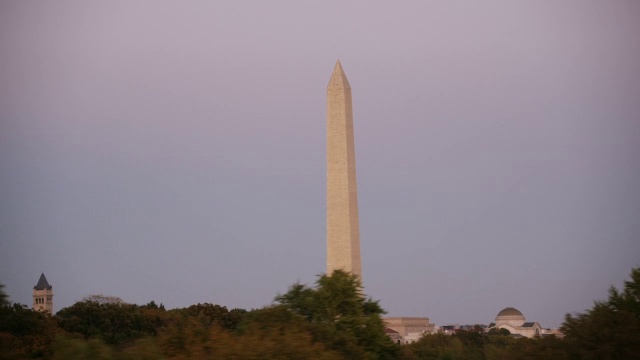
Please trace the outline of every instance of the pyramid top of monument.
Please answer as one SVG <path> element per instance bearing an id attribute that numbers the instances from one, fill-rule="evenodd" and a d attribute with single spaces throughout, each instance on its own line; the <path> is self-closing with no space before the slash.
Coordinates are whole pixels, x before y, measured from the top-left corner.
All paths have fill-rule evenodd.
<path id="1" fill-rule="evenodd" d="M 42 273 L 37 284 L 34 288 L 36 290 L 50 290 L 53 288 L 52 287 L 48 282 L 44 274 L 45 273 Z"/>
<path id="2" fill-rule="evenodd" d="M 327 88 L 334 87 L 338 87 L 342 86 L 343 87 L 350 88 L 350 85 L 345 73 L 339 60 L 337 60 Z"/>

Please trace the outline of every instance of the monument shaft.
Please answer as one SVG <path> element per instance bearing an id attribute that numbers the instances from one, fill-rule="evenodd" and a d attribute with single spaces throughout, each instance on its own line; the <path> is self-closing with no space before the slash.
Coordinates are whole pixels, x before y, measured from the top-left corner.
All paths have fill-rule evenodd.
<path id="1" fill-rule="evenodd" d="M 342 269 L 361 277 L 361 265 L 356 177 L 353 120 L 351 89 L 339 60 L 336 64 L 327 88 L 327 274 L 331 274 L 335 269 Z"/>

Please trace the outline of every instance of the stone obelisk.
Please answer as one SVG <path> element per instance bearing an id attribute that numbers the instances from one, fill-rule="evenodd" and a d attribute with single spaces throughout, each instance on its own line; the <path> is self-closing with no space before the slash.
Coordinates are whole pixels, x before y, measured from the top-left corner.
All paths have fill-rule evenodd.
<path id="1" fill-rule="evenodd" d="M 335 66 L 327 88 L 327 274 L 331 274 L 334 270 L 341 269 L 352 273 L 361 278 L 361 266 L 355 158 L 352 103 L 351 88 L 339 60 Z"/>

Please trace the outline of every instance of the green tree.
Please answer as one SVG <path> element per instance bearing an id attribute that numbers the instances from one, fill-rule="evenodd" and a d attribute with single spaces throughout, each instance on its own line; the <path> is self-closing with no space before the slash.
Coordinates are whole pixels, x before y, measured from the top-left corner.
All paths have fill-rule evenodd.
<path id="1" fill-rule="evenodd" d="M 214 325 L 218 325 L 227 330 L 233 330 L 241 320 L 243 315 L 247 312 L 243 309 L 232 309 L 230 312 L 226 307 L 215 304 L 206 303 L 202 304 L 198 303 L 198 304 L 187 307 L 189 308 L 173 310 L 184 315 L 196 318 L 207 328 Z"/>
<path id="2" fill-rule="evenodd" d="M 322 343 L 329 349 L 339 352 L 347 358 L 372 359 L 388 359 L 395 358 L 398 352 L 398 348 L 386 335 L 384 331 L 384 324 L 380 317 L 384 312 L 377 302 L 363 296 L 361 282 L 357 276 L 337 269 L 330 276 L 325 274 L 320 275 L 314 289 L 300 284 L 293 284 L 287 293 L 279 295 L 275 298 L 276 303 L 282 305 L 291 311 L 307 320 L 312 326 L 313 339 Z"/>
<path id="3" fill-rule="evenodd" d="M 215 347 L 215 355 L 219 358 L 278 359 L 339 359 L 343 358 L 340 353 L 330 350 L 323 344 L 313 339 L 313 325 L 303 317 L 293 312 L 284 305 L 278 305 L 251 311 L 244 315 L 242 320 L 235 331 L 235 335 L 232 339 L 225 342 L 223 337 L 218 337 Z"/>
<path id="4" fill-rule="evenodd" d="M 61 309 L 56 315 L 60 328 L 71 334 L 81 334 L 85 339 L 94 338 L 100 338 L 108 345 L 120 345 L 147 336 L 155 335 L 162 324 L 162 318 L 158 315 L 159 309 L 146 309 L 134 304 L 127 304 L 117 298 L 100 296 L 99 298 L 92 296 L 69 307 Z"/>
<path id="5" fill-rule="evenodd" d="M 48 357 L 51 353 L 51 345 L 55 332 L 55 322 L 48 313 L 39 312 L 28 308 L 25 305 L 17 304 L 10 305 L 7 294 L 3 290 L 4 286 L 0 285 L 0 359 L 15 359 Z"/>
<path id="6" fill-rule="evenodd" d="M 53 360 L 82 360 L 86 359 L 105 360 L 114 359 L 113 349 L 109 346 L 99 339 L 89 339 L 75 338 L 63 335 L 59 335 L 53 344 L 54 352 Z"/>
<path id="7" fill-rule="evenodd" d="M 565 346 L 566 342 L 553 336 L 543 336 L 530 339 L 526 338 L 519 339 L 515 339 L 511 345 L 505 348 L 493 348 L 494 352 L 486 351 L 486 360 L 493 360 L 566 360 L 570 359 L 569 354 Z"/>
<path id="8" fill-rule="evenodd" d="M 405 345 L 403 349 L 403 359 L 417 359 L 421 360 L 426 359 L 430 360 L 441 359 L 453 360 L 460 359 L 467 359 L 463 343 L 458 337 L 441 333 L 434 334 L 428 334 L 422 337 L 417 341 L 413 343 Z"/>
<path id="9" fill-rule="evenodd" d="M 625 281 L 623 290 L 619 291 L 614 286 L 609 289 L 609 297 L 607 301 L 596 301 L 593 308 L 575 316 L 567 314 L 562 329 L 569 344 L 572 357 L 586 359 L 640 359 L 640 268 L 634 268 L 631 272 L 631 280 Z"/>

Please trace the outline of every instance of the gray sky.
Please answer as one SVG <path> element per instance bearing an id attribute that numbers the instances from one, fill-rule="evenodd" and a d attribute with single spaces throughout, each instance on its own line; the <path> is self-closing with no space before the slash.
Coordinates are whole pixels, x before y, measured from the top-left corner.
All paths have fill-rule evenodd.
<path id="1" fill-rule="evenodd" d="M 620 286 L 640 258 L 640 1 L 553 1 L 433 2 L 293 1 L 140 1 L 77 2 L 2 1 L 0 11 L 0 277 L 13 301 L 31 304 L 31 292 L 42 270 L 54 287 L 56 311 L 90 294 L 103 293 L 136 303 L 159 302 L 174 308 L 207 301 L 231 307 L 254 308 L 270 304 L 274 296 L 296 281 L 311 283 L 325 268 L 325 89 L 336 59 L 340 59 L 353 89 L 364 289 L 394 316 L 429 316 L 434 323 L 489 323 L 503 307 L 512 306 L 546 327 L 560 326 L 565 313 L 582 311 L 606 296 L 609 285 Z"/>

